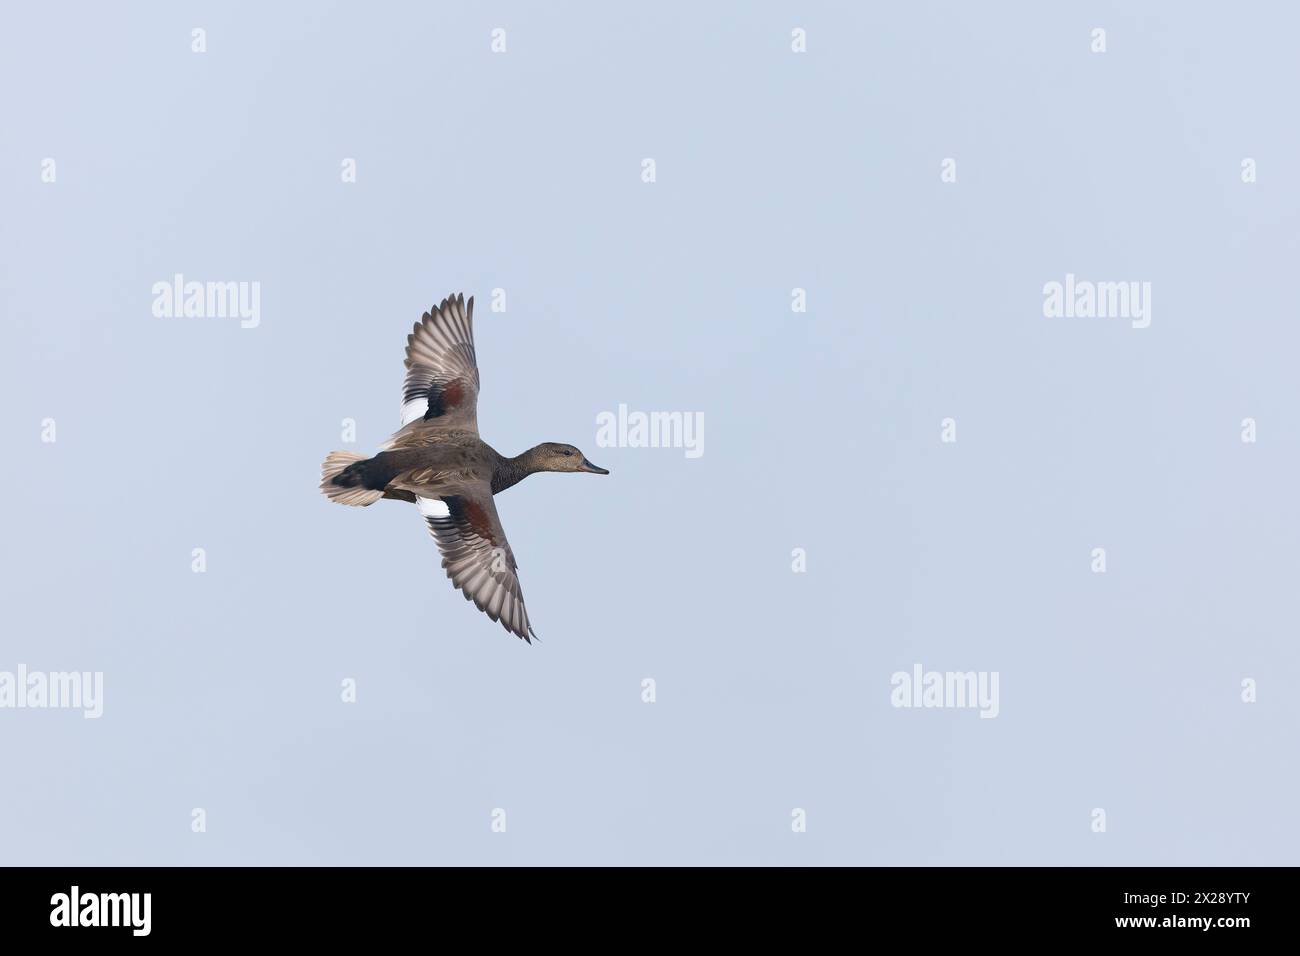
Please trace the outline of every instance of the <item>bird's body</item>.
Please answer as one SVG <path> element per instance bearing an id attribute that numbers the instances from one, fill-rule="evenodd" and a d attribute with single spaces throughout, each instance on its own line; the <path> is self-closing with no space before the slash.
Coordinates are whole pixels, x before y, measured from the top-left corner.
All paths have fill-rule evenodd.
<path id="1" fill-rule="evenodd" d="M 416 433 L 399 444 L 392 444 L 371 459 L 360 461 L 351 466 L 359 473 L 364 486 L 384 490 L 383 497 L 414 501 L 418 498 L 440 498 L 486 481 L 494 495 L 514 485 L 530 474 L 547 469 L 539 467 L 528 453 L 511 458 L 501 455 L 475 433 L 464 431 L 426 431 Z"/>
<path id="2" fill-rule="evenodd" d="M 482 611 L 528 642 L 532 633 L 518 583 L 517 567 L 497 514 L 492 497 L 531 474 L 543 471 L 609 473 L 587 461 L 574 446 L 546 442 L 512 458 L 501 455 L 478 436 L 476 410 L 479 379 L 472 329 L 473 299 L 449 298 L 423 316 L 408 339 L 401 427 L 372 459 L 344 451 L 330 453 L 322 467 L 321 491 L 332 501 L 365 507 L 384 497 L 417 503 L 438 545 L 449 577 Z"/>

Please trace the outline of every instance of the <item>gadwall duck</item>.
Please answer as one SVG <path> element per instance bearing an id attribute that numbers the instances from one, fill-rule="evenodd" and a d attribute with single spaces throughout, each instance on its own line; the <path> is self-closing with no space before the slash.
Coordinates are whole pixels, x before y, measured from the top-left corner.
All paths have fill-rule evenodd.
<path id="1" fill-rule="evenodd" d="M 480 438 L 475 413 L 480 384 L 472 328 L 473 300 L 457 294 L 423 315 L 407 341 L 400 429 L 370 458 L 347 451 L 333 451 L 323 462 L 320 489 L 332 502 L 365 507 L 385 497 L 417 504 L 442 555 L 442 566 L 455 587 L 492 619 L 530 644 L 534 633 L 525 608 L 517 574 L 517 566 L 494 505 L 493 496 L 537 472 L 582 472 L 605 475 L 610 472 L 591 463 L 572 445 L 547 442 L 538 445 L 511 459 L 501 455 Z"/>

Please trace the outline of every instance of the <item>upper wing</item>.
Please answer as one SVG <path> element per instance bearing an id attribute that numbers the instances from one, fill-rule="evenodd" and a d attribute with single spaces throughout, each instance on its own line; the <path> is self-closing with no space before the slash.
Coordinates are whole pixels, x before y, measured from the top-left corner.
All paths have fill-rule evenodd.
<path id="1" fill-rule="evenodd" d="M 439 306 L 425 313 L 408 338 L 405 362 L 407 373 L 404 381 L 401 420 L 403 425 L 420 420 L 477 431 L 476 408 L 480 382 L 472 330 L 473 296 L 466 302 L 462 294 L 442 300 Z"/>
<path id="2" fill-rule="evenodd" d="M 446 516 L 427 516 L 426 521 L 443 557 L 442 564 L 455 587 L 459 589 L 494 621 L 498 621 L 508 630 L 530 643 L 533 633 L 524 604 L 517 574 L 517 565 L 500 523 L 489 486 L 485 481 L 461 495 L 442 497 L 448 512 Z"/>

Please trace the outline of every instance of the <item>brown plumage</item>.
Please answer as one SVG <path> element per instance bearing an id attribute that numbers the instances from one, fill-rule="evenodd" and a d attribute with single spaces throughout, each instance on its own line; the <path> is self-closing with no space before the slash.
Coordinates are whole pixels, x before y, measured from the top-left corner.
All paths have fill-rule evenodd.
<path id="1" fill-rule="evenodd" d="M 541 471 L 609 474 L 586 460 L 575 446 L 557 443 L 542 443 L 511 459 L 501 455 L 479 438 L 476 414 L 480 381 L 473 338 L 473 301 L 459 294 L 424 314 L 407 340 L 401 426 L 377 455 L 368 459 L 351 452 L 333 451 L 322 465 L 321 491 L 332 501 L 363 507 L 385 497 L 417 504 L 442 555 L 442 564 L 453 584 L 490 617 L 527 642 L 534 636 L 520 589 L 514 556 L 500 523 L 492 496 Z"/>

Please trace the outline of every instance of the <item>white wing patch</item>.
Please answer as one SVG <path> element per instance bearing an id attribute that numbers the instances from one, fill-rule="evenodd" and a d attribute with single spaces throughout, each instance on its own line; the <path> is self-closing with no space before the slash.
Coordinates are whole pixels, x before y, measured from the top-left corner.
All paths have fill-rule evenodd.
<path id="1" fill-rule="evenodd" d="M 422 516 L 427 517 L 443 518 L 449 516 L 450 512 L 448 506 L 440 499 L 420 497 L 417 496 L 417 506 Z"/>
<path id="2" fill-rule="evenodd" d="M 403 426 L 424 417 L 428 409 L 428 401 L 426 397 L 403 404 L 401 411 L 401 423 Z"/>

